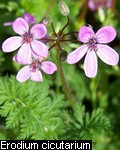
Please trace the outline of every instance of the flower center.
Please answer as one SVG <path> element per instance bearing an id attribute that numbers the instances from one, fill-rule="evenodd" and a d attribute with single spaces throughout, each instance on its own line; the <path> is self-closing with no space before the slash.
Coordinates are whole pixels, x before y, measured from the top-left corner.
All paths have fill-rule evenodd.
<path id="1" fill-rule="evenodd" d="M 33 35 L 29 33 L 25 33 L 23 36 L 23 42 L 26 43 L 30 43 L 33 39 Z"/>
<path id="2" fill-rule="evenodd" d="M 33 61 L 30 66 L 30 68 L 32 72 L 37 72 L 35 71 L 39 70 L 40 66 L 40 62 L 37 60 L 33 60 Z"/>
<path id="3" fill-rule="evenodd" d="M 88 43 L 88 46 L 90 49 L 91 50 L 97 51 L 97 45 L 98 43 L 96 38 L 91 38 Z"/>

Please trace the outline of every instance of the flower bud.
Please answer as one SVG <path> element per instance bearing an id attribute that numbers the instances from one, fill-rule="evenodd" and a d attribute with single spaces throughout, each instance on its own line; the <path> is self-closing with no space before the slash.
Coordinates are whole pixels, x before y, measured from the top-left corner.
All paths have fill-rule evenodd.
<path id="1" fill-rule="evenodd" d="M 66 3 L 62 0 L 61 0 L 58 5 L 60 11 L 63 16 L 68 16 L 70 11 L 69 10 L 69 9 Z"/>
<path id="2" fill-rule="evenodd" d="M 60 52 L 60 53 L 59 57 L 61 61 L 65 61 L 67 57 L 67 52 L 63 50 Z"/>
<path id="3" fill-rule="evenodd" d="M 47 15 L 43 21 L 43 24 L 47 26 L 49 26 L 53 21 L 53 17 L 49 15 L 48 16 Z"/>

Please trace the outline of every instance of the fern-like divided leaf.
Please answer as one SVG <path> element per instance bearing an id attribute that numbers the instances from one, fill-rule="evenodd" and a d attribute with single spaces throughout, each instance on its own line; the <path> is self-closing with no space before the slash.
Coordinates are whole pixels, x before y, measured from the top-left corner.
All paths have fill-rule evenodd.
<path id="1" fill-rule="evenodd" d="M 85 107 L 80 105 L 77 105 L 74 113 L 72 116 L 67 114 L 67 120 L 68 120 L 66 125 L 68 126 L 67 130 L 65 135 L 62 135 L 66 138 L 64 139 L 74 139 L 78 140 L 85 139 L 89 139 L 95 141 L 96 141 L 97 137 L 101 134 L 103 134 L 104 131 L 110 127 L 110 123 L 109 120 L 104 114 L 103 110 L 99 108 L 97 110 L 93 110 L 92 114 L 91 115 L 87 112 L 85 112 Z"/>
<path id="2" fill-rule="evenodd" d="M 24 83 L 20 83 L 16 80 L 14 76 L 10 77 L 12 78 L 5 77 L 7 78 L 0 78 L 0 115 L 4 117 L 6 117 L 6 128 L 11 129 L 16 129 L 17 137 L 19 139 L 57 139 L 59 134 L 61 134 L 61 133 L 63 129 L 63 124 L 62 120 L 60 116 L 61 112 L 61 108 L 64 106 L 63 97 L 64 96 L 53 96 L 49 95 L 49 87 L 47 83 L 43 82 L 36 82 L 28 81 Z"/>

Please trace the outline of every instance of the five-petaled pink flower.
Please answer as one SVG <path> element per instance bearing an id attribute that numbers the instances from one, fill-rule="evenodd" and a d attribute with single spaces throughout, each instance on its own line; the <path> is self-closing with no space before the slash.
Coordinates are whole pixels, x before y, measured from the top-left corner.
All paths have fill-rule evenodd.
<path id="1" fill-rule="evenodd" d="M 46 35 L 47 31 L 46 26 L 43 24 L 37 24 L 33 25 L 30 29 L 29 24 L 25 19 L 21 18 L 17 18 L 13 23 L 12 25 L 13 29 L 16 33 L 20 35 L 21 36 L 14 36 L 9 38 L 3 42 L 2 48 L 4 52 L 11 52 L 19 48 L 20 46 L 20 48 L 18 52 L 16 57 L 18 62 L 21 64 L 27 64 L 31 62 L 31 58 L 33 52 L 34 53 L 39 56 L 43 57 L 47 57 L 48 53 L 48 49 L 46 45 L 39 40 L 41 39 Z"/>
<path id="2" fill-rule="evenodd" d="M 27 80 L 28 79 L 30 79 L 34 81 L 43 81 L 42 74 L 41 75 L 41 70 L 47 74 L 53 74 L 57 69 L 56 65 L 52 62 L 47 60 L 45 61 L 44 62 L 44 58 L 39 58 L 41 59 L 31 59 L 31 60 L 30 64 L 29 64 L 21 69 L 19 71 L 16 77 L 16 78 L 19 82 L 23 82 Z M 15 57 L 14 56 L 14 61 L 16 61 Z"/>
<path id="3" fill-rule="evenodd" d="M 99 29 L 96 34 L 94 32 L 92 28 L 85 26 L 83 26 L 79 31 L 78 35 L 78 39 L 82 42 L 84 43 L 84 44 L 69 54 L 67 58 L 67 62 L 70 64 L 74 64 L 77 63 L 86 53 L 86 56 L 84 62 L 84 69 L 86 76 L 92 78 L 96 76 L 98 67 L 97 56 L 98 55 L 101 60 L 107 64 L 112 65 L 117 65 L 117 64 L 119 60 L 119 56 L 115 50 L 114 50 L 110 47 L 104 44 L 111 42 L 116 37 L 116 33 L 115 29 L 111 26 L 106 26 Z"/>

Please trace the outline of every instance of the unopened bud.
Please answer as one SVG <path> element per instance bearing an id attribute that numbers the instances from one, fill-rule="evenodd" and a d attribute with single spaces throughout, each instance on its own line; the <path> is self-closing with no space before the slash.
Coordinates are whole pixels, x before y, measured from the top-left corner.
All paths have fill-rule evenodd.
<path id="1" fill-rule="evenodd" d="M 48 16 L 47 15 L 43 21 L 43 24 L 47 26 L 49 26 L 53 21 L 53 17 L 49 15 Z"/>
<path id="2" fill-rule="evenodd" d="M 63 50 L 62 50 L 59 56 L 59 57 L 61 61 L 65 61 L 67 57 L 67 52 Z"/>
<path id="3" fill-rule="evenodd" d="M 66 3 L 62 0 L 61 0 L 58 5 L 60 11 L 62 15 L 67 16 L 69 15 L 69 11 L 70 12 L 68 7 Z"/>

